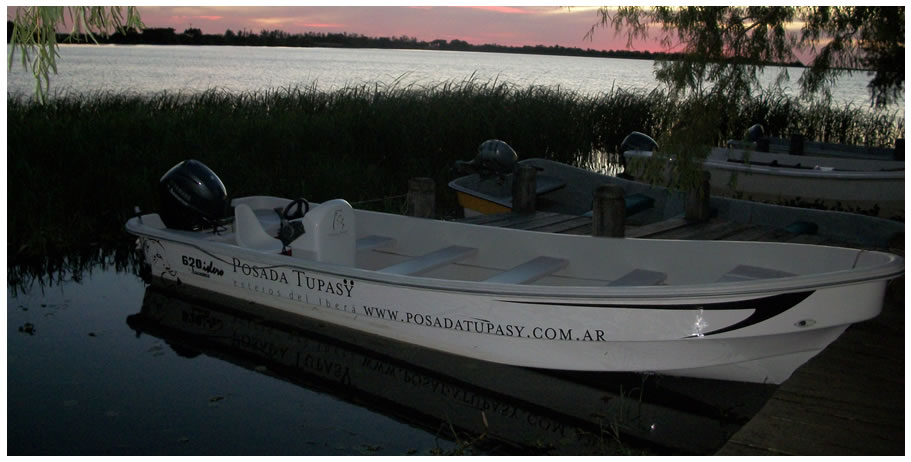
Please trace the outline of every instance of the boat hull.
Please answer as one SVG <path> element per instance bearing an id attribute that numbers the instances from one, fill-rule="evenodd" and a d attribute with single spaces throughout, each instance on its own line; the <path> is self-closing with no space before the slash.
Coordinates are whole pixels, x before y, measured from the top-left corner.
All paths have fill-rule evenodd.
<path id="1" fill-rule="evenodd" d="M 300 315 L 432 349 L 498 363 L 561 370 L 626 371 L 762 383 L 782 383 L 798 367 L 832 342 L 849 324 L 874 317 L 880 312 L 886 280 L 874 280 L 816 288 L 756 294 L 720 294 L 710 299 L 681 296 L 649 297 L 568 297 L 565 292 L 552 295 L 524 295 L 510 291 L 461 291 L 426 283 L 395 283 L 371 277 L 364 272 L 278 256 L 265 256 L 244 249 L 144 235 L 134 222 L 133 232 L 139 236 L 148 270 L 153 277 L 186 284 Z M 850 299 L 851 311 L 833 312 L 832 307 L 842 305 Z"/>
<path id="2" fill-rule="evenodd" d="M 710 173 L 711 193 L 715 195 L 782 205 L 849 212 L 891 219 L 904 220 L 904 162 L 824 157 L 800 156 L 720 148 L 714 148 L 702 165 Z M 624 154 L 628 161 L 627 166 L 629 173 L 636 177 L 641 176 L 641 170 L 635 164 L 651 157 L 651 152 L 629 151 Z"/>

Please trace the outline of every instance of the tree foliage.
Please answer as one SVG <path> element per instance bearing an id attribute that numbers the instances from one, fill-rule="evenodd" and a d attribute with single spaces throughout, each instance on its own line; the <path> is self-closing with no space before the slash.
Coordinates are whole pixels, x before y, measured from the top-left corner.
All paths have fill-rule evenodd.
<path id="1" fill-rule="evenodd" d="M 831 89 L 840 74 L 846 71 L 864 69 L 876 74 L 869 85 L 872 105 L 883 108 L 901 97 L 904 87 L 904 7 L 864 7 L 707 6 L 702 7 L 627 7 L 599 9 L 600 20 L 588 31 L 589 38 L 599 27 L 612 28 L 617 33 L 626 32 L 628 48 L 637 40 L 648 39 L 653 28 L 660 28 L 659 42 L 667 51 L 681 54 L 679 58 L 656 61 L 655 78 L 667 86 L 677 110 L 677 123 L 655 135 L 661 148 L 643 164 L 631 166 L 647 181 L 655 182 L 667 177 L 670 185 L 687 191 L 698 187 L 702 162 L 720 133 L 735 133 L 746 128 L 730 126 L 735 123 L 728 110 L 764 90 L 781 93 L 780 84 L 788 79 L 787 68 L 782 67 L 775 81 L 776 89 L 762 89 L 759 78 L 769 65 L 780 66 L 794 61 L 798 55 L 813 55 L 812 61 L 799 80 L 802 98 L 809 100 L 817 96 L 825 103 L 831 102 Z"/>
<path id="2" fill-rule="evenodd" d="M 904 91 L 904 6 L 789 7 L 785 6 L 707 6 L 703 7 L 657 7 L 646 9 L 639 7 L 599 8 L 600 21 L 588 32 L 590 37 L 598 27 L 607 27 L 628 33 L 628 47 L 636 40 L 649 38 L 650 28 L 657 26 L 661 31 L 660 42 L 666 49 L 682 52 L 683 59 L 660 62 L 655 76 L 675 91 L 704 93 L 709 85 L 714 92 L 737 96 L 748 95 L 758 87 L 758 76 L 767 65 L 793 62 L 798 53 L 813 55 L 812 62 L 799 80 L 802 96 L 809 97 L 821 95 L 826 99 L 831 99 L 830 89 L 842 72 L 861 69 L 875 74 L 869 85 L 872 105 L 881 107 L 896 101 Z M 787 73 L 781 73 L 779 79 L 787 79 Z"/>
<path id="3" fill-rule="evenodd" d="M 72 24 L 72 34 L 87 34 L 93 41 L 96 35 L 106 35 L 112 31 L 138 30 L 144 27 L 138 11 L 135 7 L 126 7 L 125 18 L 123 7 L 55 6 L 43 7 L 37 6 L 17 7 L 9 39 L 8 66 L 11 69 L 16 51 L 20 53 L 22 65 L 31 71 L 36 80 L 36 98 L 43 103 L 46 99 L 50 83 L 50 71 L 57 72 L 56 59 L 59 55 L 58 49 L 57 32 L 58 27 L 65 27 L 68 23 Z"/>

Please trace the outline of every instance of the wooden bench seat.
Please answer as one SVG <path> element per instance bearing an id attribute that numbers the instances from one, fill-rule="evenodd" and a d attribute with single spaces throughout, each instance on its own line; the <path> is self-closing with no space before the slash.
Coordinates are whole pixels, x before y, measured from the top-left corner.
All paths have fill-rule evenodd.
<path id="1" fill-rule="evenodd" d="M 516 266 L 506 271 L 497 274 L 485 280 L 484 282 L 508 284 L 525 284 L 539 279 L 562 269 L 568 264 L 568 260 L 542 256 L 533 259 Z"/>
<path id="2" fill-rule="evenodd" d="M 402 262 L 379 270 L 379 272 L 388 274 L 409 275 L 417 275 L 431 270 L 469 257 L 477 253 L 477 249 L 468 247 L 456 246 L 450 246 L 424 255 L 407 260 Z"/>

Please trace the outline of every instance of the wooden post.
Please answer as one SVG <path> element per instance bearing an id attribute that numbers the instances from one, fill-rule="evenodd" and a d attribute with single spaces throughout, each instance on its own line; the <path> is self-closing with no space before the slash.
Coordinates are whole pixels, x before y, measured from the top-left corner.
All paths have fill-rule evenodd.
<path id="1" fill-rule="evenodd" d="M 609 185 L 605 184 L 597 187 L 594 192 L 592 218 L 592 235 L 596 237 L 624 237 L 625 233 L 625 210 L 624 191 L 622 187 L 617 185 Z"/>
<path id="2" fill-rule="evenodd" d="M 435 183 L 432 178 L 420 177 L 410 179 L 406 203 L 406 213 L 411 216 L 425 218 L 432 218 L 435 214 Z"/>
<path id="3" fill-rule="evenodd" d="M 897 138 L 895 141 L 894 153 L 893 156 L 894 160 L 904 161 L 905 142 L 905 138 Z"/>
<path id="4" fill-rule="evenodd" d="M 513 185 L 512 192 L 513 194 L 512 207 L 513 212 L 525 214 L 528 213 L 534 213 L 536 209 L 536 176 L 537 170 L 533 166 L 520 164 L 513 175 Z"/>
<path id="5" fill-rule="evenodd" d="M 793 155 L 804 155 L 804 136 L 801 134 L 792 134 L 790 140 L 789 153 Z"/>
<path id="6" fill-rule="evenodd" d="M 702 178 L 699 184 L 695 189 L 688 192 L 685 205 L 685 219 L 691 221 L 702 222 L 708 220 L 710 216 L 710 190 L 711 192 L 710 180 L 711 176 L 709 171 L 701 171 Z"/>

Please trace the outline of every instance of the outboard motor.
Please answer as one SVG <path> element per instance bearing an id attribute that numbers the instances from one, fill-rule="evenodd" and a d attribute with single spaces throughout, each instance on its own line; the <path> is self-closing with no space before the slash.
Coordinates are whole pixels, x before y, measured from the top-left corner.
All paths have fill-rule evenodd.
<path id="1" fill-rule="evenodd" d="M 764 127 L 760 124 L 755 124 L 746 131 L 745 135 L 747 140 L 754 143 L 756 151 L 761 152 L 769 152 L 770 138 L 765 133 Z"/>
<path id="2" fill-rule="evenodd" d="M 634 131 L 625 137 L 620 146 L 620 151 L 621 157 L 623 152 L 630 150 L 641 151 L 648 151 L 652 152 L 658 148 L 658 144 L 654 139 L 647 135 L 637 131 Z"/>
<path id="3" fill-rule="evenodd" d="M 765 137 L 764 128 L 761 124 L 755 124 L 748 128 L 746 135 L 746 141 L 756 142 Z"/>
<path id="4" fill-rule="evenodd" d="M 624 155 L 624 151 L 646 151 L 653 152 L 658 148 L 658 144 L 654 139 L 647 135 L 638 131 L 634 131 L 627 135 L 621 143 L 619 151 L 619 163 L 623 171 L 617 175 L 621 178 L 631 180 L 634 178 L 626 172 L 626 158 Z"/>
<path id="5" fill-rule="evenodd" d="M 201 162 L 191 159 L 177 164 L 161 177 L 158 188 L 161 205 L 160 217 L 168 228 L 185 230 L 200 230 L 226 223 L 233 217 L 224 184 L 211 169 Z"/>
<path id="6" fill-rule="evenodd" d="M 479 147 L 477 155 L 472 161 L 468 162 L 458 161 L 457 166 L 462 169 L 476 172 L 483 178 L 487 178 L 495 176 L 504 176 L 513 173 L 517 162 L 518 157 L 514 149 L 505 142 L 497 139 L 492 139 L 483 142 Z"/>

